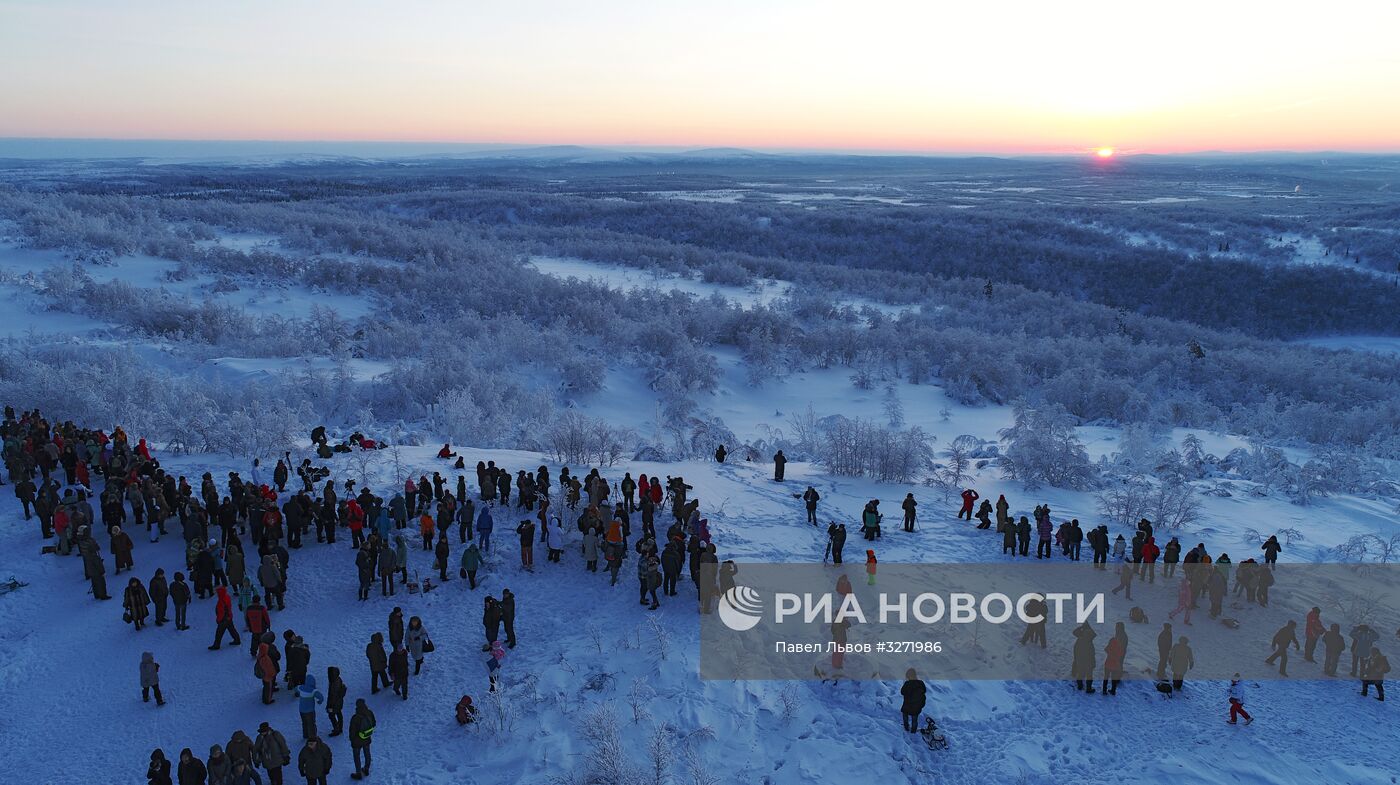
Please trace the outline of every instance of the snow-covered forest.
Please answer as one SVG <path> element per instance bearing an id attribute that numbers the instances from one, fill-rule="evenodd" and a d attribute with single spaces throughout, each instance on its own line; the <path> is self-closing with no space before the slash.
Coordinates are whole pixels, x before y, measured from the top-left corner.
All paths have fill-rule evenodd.
<path id="1" fill-rule="evenodd" d="M 1271 535 L 1284 542 L 1281 561 L 1383 563 L 1400 557 L 1400 201 L 1388 186 L 1400 173 L 1395 157 L 1149 158 L 1111 162 L 743 155 L 580 157 L 556 156 L 213 163 L 0 161 L 0 405 L 148 439 L 166 470 L 198 482 L 292 454 L 388 496 L 419 474 L 467 475 L 479 459 L 513 469 L 597 467 L 606 478 L 685 476 L 724 561 L 819 561 L 830 520 L 858 529 L 867 499 L 887 505 L 881 562 L 1002 561 L 1001 540 L 954 518 L 964 488 L 1008 499 L 1017 518 L 1040 505 L 1128 536 L 1144 517 L 1166 538 L 1257 557 Z M 503 516 L 482 586 L 520 596 L 522 645 L 508 654 L 502 694 L 488 698 L 477 652 L 479 597 L 454 580 L 431 596 L 405 597 L 438 637 L 412 708 L 381 708 L 375 756 L 388 782 L 735 783 L 984 781 L 1039 782 L 1134 780 L 1393 783 L 1400 766 L 1388 704 L 1360 703 L 1352 680 L 1306 679 L 1250 685 L 1251 739 L 1220 733 L 1225 685 L 1208 683 L 1170 703 L 1139 680 L 1112 704 L 1056 683 L 931 683 L 929 706 L 952 745 L 935 753 L 898 735 L 899 683 L 715 683 L 698 679 L 693 593 L 647 616 L 625 588 L 583 570 L 570 512 L 562 565 L 516 566 Z M 157 720 L 132 720 L 138 656 L 168 631 L 130 632 L 114 608 L 94 608 L 74 559 L 35 559 L 40 539 L 5 488 L 0 571 L 29 584 L 0 598 L 4 703 L 40 702 L 30 726 L 16 711 L 0 721 L 0 760 L 19 760 L 36 782 L 116 782 L 139 782 L 151 747 L 205 749 L 270 717 L 293 740 L 292 708 L 262 706 L 244 659 L 225 669 L 203 651 L 214 611 L 197 603 L 195 640 L 156 648 L 172 705 Z M 355 605 L 351 551 L 333 557 L 314 549 L 299 562 L 286 616 L 317 649 L 312 671 L 342 660 L 353 698 L 363 689 L 363 645 L 395 602 Z M 21 741 L 71 722 L 64 700 L 103 732 L 60 754 Z M 178 567 L 183 543 L 178 536 L 137 546 L 136 575 Z M 334 442 L 358 432 L 391 446 L 317 458 L 307 434 L 320 425 Z M 1366 619 L 1395 647 L 1394 608 L 1332 619 L 1347 629 Z M 1129 663 L 1150 667 L 1161 607 L 1135 637 Z M 480 697 L 484 719 L 465 732 L 450 717 L 462 692 Z M 898 532 L 899 501 L 912 491 L 920 507 L 917 533 Z M 821 492 L 821 526 L 806 527 L 800 493 L 809 485 Z M 462 450 L 464 471 L 435 458 L 443 442 Z M 787 486 L 774 490 L 772 457 L 789 460 Z M 414 545 L 414 569 L 434 572 Z"/>

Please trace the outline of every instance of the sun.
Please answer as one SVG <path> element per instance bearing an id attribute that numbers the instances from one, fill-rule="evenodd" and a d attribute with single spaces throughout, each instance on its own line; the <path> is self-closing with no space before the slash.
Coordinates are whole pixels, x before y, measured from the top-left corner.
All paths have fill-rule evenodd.
<path id="1" fill-rule="evenodd" d="M 1105 159 L 1113 157 L 1116 151 L 1113 147 L 1100 147 L 1096 149 L 1095 154 L 1098 158 Z"/>

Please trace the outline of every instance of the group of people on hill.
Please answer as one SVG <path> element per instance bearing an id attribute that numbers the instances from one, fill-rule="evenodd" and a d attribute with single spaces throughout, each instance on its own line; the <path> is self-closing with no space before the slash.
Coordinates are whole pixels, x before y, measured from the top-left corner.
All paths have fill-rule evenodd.
<path id="1" fill-rule="evenodd" d="M 1129 543 L 1121 533 L 1111 540 L 1108 525 L 1100 525 L 1085 533 L 1076 518 L 1054 525 L 1049 505 L 1038 505 L 1030 516 L 1015 520 L 1004 494 L 994 504 L 983 498 L 974 515 L 974 506 L 981 497 L 974 489 L 963 490 L 957 519 L 978 520 L 977 529 L 992 529 L 994 515 L 996 532 L 1002 534 L 1003 555 L 1028 557 L 1032 530 L 1037 536 L 1036 559 L 1051 559 L 1055 549 L 1067 560 L 1079 561 L 1082 543 L 1088 541 L 1095 570 L 1107 570 L 1110 557 L 1117 563 L 1118 584 L 1111 592 L 1131 600 L 1133 581 L 1156 582 L 1159 560 L 1163 580 L 1178 579 L 1178 602 L 1157 637 L 1157 688 L 1174 692 L 1183 689 L 1186 675 L 1196 664 L 1188 636 L 1174 634 L 1171 620 L 1182 614 L 1187 626 L 1201 601 L 1208 601 L 1210 619 L 1221 619 L 1225 598 L 1230 591 L 1250 604 L 1267 607 L 1282 544 L 1272 535 L 1261 544 L 1262 560 L 1247 558 L 1236 566 L 1226 552 L 1213 557 L 1202 542 L 1184 553 L 1178 537 L 1173 536 L 1164 547 L 1157 546 L 1152 521 L 1141 519 Z M 1390 669 L 1389 661 L 1377 646 L 1379 634 L 1366 623 L 1354 624 L 1346 638 L 1339 623 L 1323 624 L 1321 608 L 1314 606 L 1304 619 L 1303 644 L 1298 643 L 1298 621 L 1288 620 L 1272 637 L 1266 664 L 1278 663 L 1280 675 L 1286 676 L 1289 649 L 1304 651 L 1304 660 L 1313 664 L 1320 643 L 1323 650 L 1322 674 L 1335 677 L 1350 637 L 1350 675 L 1361 680 L 1361 696 L 1367 696 L 1373 687 L 1378 700 L 1384 701 L 1384 680 Z M 1129 639 L 1126 625 L 1120 620 L 1103 649 L 1102 670 L 1098 670 L 1097 632 L 1086 622 L 1075 629 L 1070 674 L 1077 691 L 1093 695 L 1097 675 L 1100 695 L 1115 696 L 1123 678 Z M 923 707 L 924 688 L 911 671 L 902 694 L 906 730 L 914 730 Z M 1042 617 L 1042 621 L 1028 623 L 1020 642 L 1046 647 L 1045 601 L 1033 600 L 1027 606 L 1028 615 Z M 1244 708 L 1243 682 L 1236 672 L 1228 689 L 1228 722 L 1253 721 Z M 829 543 L 844 541 L 844 527 L 834 522 L 829 530 Z M 879 501 L 871 501 L 862 513 L 863 529 L 877 507 Z M 1147 619 L 1139 608 L 1134 608 L 1134 622 Z"/>
<path id="2" fill-rule="evenodd" d="M 554 510 L 550 467 L 512 473 L 487 460 L 477 464 L 476 487 L 469 491 L 465 471 L 450 482 L 442 471 L 407 479 L 387 500 L 349 479 L 337 483 L 330 467 L 284 455 L 267 474 L 261 460 L 253 460 L 247 473 L 229 472 L 223 484 L 206 472 L 196 486 L 163 466 L 144 439 L 132 443 L 121 427 L 109 432 L 49 421 L 36 411 L 18 414 L 7 408 L 3 422 L 4 462 L 26 519 L 38 516 L 46 551 L 63 557 L 78 552 L 94 599 L 109 599 L 104 551 L 113 556 L 114 574 L 133 573 L 121 591 L 123 618 L 138 631 L 172 622 L 177 633 L 191 629 L 190 604 L 213 599 L 211 652 L 222 649 L 225 639 L 241 649 L 245 635 L 261 702 L 272 705 L 283 690 L 291 694 L 302 719 L 303 745 L 295 764 L 309 783 L 323 782 L 332 765 L 331 745 L 317 734 L 315 713 L 323 705 L 334 737 L 341 735 L 347 689 L 338 667 L 329 666 L 323 692 L 310 673 L 312 644 L 292 630 L 275 631 L 274 614 L 288 607 L 294 552 L 315 543 L 332 546 L 347 536 L 353 549 L 359 600 L 368 600 L 377 577 L 381 596 L 391 597 L 406 584 L 411 592 L 432 590 L 431 580 L 410 569 L 410 533 L 415 527 L 440 582 L 448 582 L 454 524 L 461 552 L 457 572 L 471 590 L 492 558 L 491 536 L 497 518 L 517 513 L 521 568 L 532 570 L 535 543 L 543 544 L 549 562 L 563 563 L 565 526 Z M 601 560 L 614 586 L 629 555 L 636 554 L 640 604 L 658 610 L 661 596 L 677 597 L 687 567 L 702 613 L 710 613 L 720 592 L 733 586 L 734 564 L 720 565 L 709 526 L 683 477 L 624 476 L 614 484 L 594 468 L 580 478 L 564 466 L 558 480 L 565 508 L 576 517 L 581 567 L 595 573 Z M 148 774 L 152 783 L 176 782 L 220 785 L 267 781 L 278 784 L 292 757 L 281 734 L 265 724 L 266 754 L 244 754 L 241 742 L 213 750 L 203 761 L 186 748 L 174 762 L 155 750 Z M 385 687 L 404 701 L 433 644 L 419 616 L 406 619 L 396 607 L 385 633 L 374 633 L 366 649 L 372 696 Z M 506 650 L 516 646 L 516 597 L 507 589 L 484 599 L 485 662 L 490 691 L 496 690 Z M 171 574 L 157 566 L 148 582 L 134 575 L 142 530 L 150 543 L 175 532 L 184 539 L 185 565 Z M 368 775 L 374 718 L 362 697 L 350 722 L 356 780 Z M 147 651 L 138 667 L 143 697 L 165 706 L 155 654 Z M 318 427 L 311 445 L 322 459 L 346 451 Z M 458 722 L 474 718 L 476 710 L 468 695 L 457 704 Z M 358 434 L 343 445 L 366 450 L 383 446 Z M 96 533 L 97 515 L 108 541 L 104 549 Z M 443 459 L 461 459 L 445 445 Z M 668 509 L 670 521 L 659 521 L 658 512 Z"/>
<path id="3" fill-rule="evenodd" d="M 1109 570 L 1110 558 L 1116 565 L 1118 584 L 1111 592 L 1131 600 L 1134 581 L 1156 583 L 1159 571 L 1163 580 L 1179 580 L 1178 604 L 1168 619 L 1184 614 L 1184 624 L 1191 625 L 1192 612 L 1208 601 L 1209 618 L 1220 619 L 1229 592 L 1253 605 L 1268 607 L 1279 554 L 1284 549 L 1277 536 L 1270 536 L 1260 545 L 1261 559 L 1248 558 L 1236 565 L 1226 552 L 1213 557 L 1202 542 L 1186 551 L 1176 535 L 1159 547 L 1151 520 L 1140 519 L 1130 541 L 1121 534 L 1111 537 L 1108 525 L 1099 525 L 1085 532 L 1077 518 L 1054 524 L 1049 504 L 1037 505 L 1030 516 L 1013 517 L 1006 495 L 999 495 L 995 503 L 969 488 L 961 492 L 957 520 L 978 521 L 975 529 L 994 531 L 1002 536 L 1002 555 L 1030 557 L 1032 534 L 1036 535 L 1035 558 L 1052 559 L 1056 551 L 1066 560 L 1079 561 L 1084 543 L 1088 544 L 1094 570 Z M 1280 675 L 1287 675 L 1288 649 L 1303 650 L 1305 661 L 1312 663 L 1320 643 L 1323 650 L 1322 674 L 1335 677 L 1350 638 L 1351 676 L 1362 680 L 1361 696 L 1375 689 L 1377 699 L 1384 701 L 1384 680 L 1391 667 L 1378 646 L 1379 634 L 1367 624 L 1359 623 L 1344 638 L 1340 624 L 1323 625 L 1320 608 L 1314 606 L 1304 621 L 1303 644 L 1299 645 L 1296 621 L 1288 621 L 1272 637 L 1266 664 L 1278 663 Z M 1114 633 L 1103 647 L 1102 669 L 1098 668 L 1097 632 L 1087 623 L 1075 629 L 1070 677 L 1079 691 L 1093 695 L 1097 676 L 1100 695 L 1115 696 L 1122 681 L 1129 640 L 1126 624 L 1117 621 Z M 1159 690 L 1182 690 L 1187 673 L 1195 667 L 1195 656 L 1187 636 L 1177 636 L 1168 620 L 1157 638 L 1158 660 L 1156 671 Z M 902 692 L 906 731 L 916 729 L 926 690 L 912 672 Z M 846 524 L 831 520 L 823 560 L 841 564 L 846 537 Z M 880 500 L 869 500 L 861 511 L 861 532 L 867 541 L 881 538 Z M 1243 707 L 1243 686 L 1237 673 L 1228 690 L 1229 722 L 1253 721 Z M 804 502 L 807 524 L 816 525 L 820 494 L 813 485 L 797 496 Z M 1020 642 L 1046 646 L 1045 621 L 1028 624 Z M 913 531 L 917 505 L 911 492 L 902 503 L 905 531 Z M 877 561 L 873 550 L 867 551 L 866 570 L 869 582 L 873 584 Z M 844 631 L 833 626 L 833 641 L 845 644 Z M 833 667 L 840 668 L 843 654 L 833 653 Z M 1145 621 L 1145 614 L 1134 607 L 1134 621 Z M 1027 613 L 1038 615 L 1033 600 Z"/>
<path id="4" fill-rule="evenodd" d="M 199 488 L 163 467 L 144 438 L 132 441 L 120 426 L 108 432 L 48 421 L 37 411 L 18 413 L 8 406 L 0 423 L 5 467 L 26 520 L 37 516 L 46 551 L 62 558 L 78 552 L 92 597 L 108 601 L 106 553 L 113 559 L 113 574 L 131 573 L 121 591 L 123 620 L 139 631 L 172 623 L 176 632 L 191 630 L 189 605 L 213 599 L 212 651 L 221 649 L 225 636 L 238 648 L 245 633 L 261 700 L 270 705 L 284 689 L 292 695 L 302 722 L 303 745 L 295 762 L 308 783 L 324 782 L 332 766 L 331 746 L 317 734 L 316 707 L 323 706 L 334 738 L 344 733 L 343 711 L 348 689 L 338 666 L 327 667 L 324 692 L 310 673 L 312 645 L 293 630 L 274 631 L 273 614 L 287 607 L 294 552 L 314 542 L 331 546 L 348 530 L 360 602 L 369 600 L 377 577 L 381 596 L 430 591 L 433 583 L 411 571 L 410 532 L 415 532 L 441 583 L 450 580 L 453 527 L 461 551 L 456 570 L 470 592 L 493 558 L 492 535 L 498 518 L 515 515 L 521 568 L 533 572 L 535 545 L 544 545 L 546 561 L 562 565 L 567 548 L 564 514 L 574 515 L 580 566 L 591 573 L 602 567 L 615 586 L 630 555 L 635 555 L 639 604 L 657 611 L 662 596 L 675 597 L 687 572 L 701 613 L 711 613 L 716 599 L 733 586 L 738 568 L 731 560 L 721 563 L 710 526 L 684 477 L 624 476 L 614 484 L 596 468 L 579 477 L 564 466 L 556 479 L 564 502 L 554 505 L 554 478 L 548 466 L 512 473 L 490 461 L 477 462 L 475 488 L 469 489 L 464 460 L 446 444 L 437 456 L 457 469 L 406 478 L 387 500 L 349 478 L 337 484 L 330 467 L 284 455 L 265 478 L 262 461 L 254 460 L 246 476 L 230 471 L 220 487 L 210 472 L 199 478 Z M 1159 559 L 1163 580 L 1172 580 L 1180 567 L 1181 604 L 1171 615 L 1185 614 L 1185 625 L 1203 598 L 1217 618 L 1232 574 L 1236 594 L 1267 607 L 1280 545 L 1274 537 L 1262 546 L 1263 559 L 1233 566 L 1225 553 L 1213 558 L 1201 543 L 1184 554 L 1176 537 L 1159 549 L 1149 520 L 1140 522 L 1130 544 L 1121 534 L 1111 543 L 1106 525 L 1084 532 L 1076 519 L 1054 526 L 1048 504 L 1034 509 L 1037 559 L 1079 559 L 1081 542 L 1088 542 L 1096 569 L 1118 560 L 1119 589 L 1130 595 L 1133 581 L 1156 581 Z M 158 749 L 151 756 L 150 782 L 186 785 L 262 782 L 279 783 L 293 758 L 283 736 L 264 722 L 254 743 L 241 731 L 202 761 L 186 748 L 173 763 Z M 434 645 L 421 618 L 393 609 L 385 632 L 375 632 L 365 650 L 372 696 L 384 688 L 407 701 L 411 677 L 419 674 Z M 1093 629 L 1076 629 L 1072 678 L 1083 692 L 1116 693 L 1128 644 L 1126 627 L 1118 623 L 1098 671 Z M 490 690 L 496 690 L 507 651 L 516 647 L 516 598 L 506 589 L 483 599 L 484 663 Z M 1026 558 L 1032 526 L 1026 515 L 1014 522 L 1004 495 L 994 504 L 967 488 L 957 516 L 1003 534 L 1003 552 Z M 1374 630 L 1359 624 L 1351 632 L 1351 673 L 1382 700 L 1388 666 Z M 172 572 L 157 566 L 146 582 L 135 574 L 139 535 L 154 543 L 174 530 L 183 539 L 185 564 Z M 1305 661 L 1322 645 L 1324 674 L 1335 676 L 1344 644 L 1338 624 L 1324 625 L 1317 607 L 1304 622 Z M 1169 621 L 1158 638 L 1158 676 L 1179 690 L 1194 662 L 1187 637 L 1174 638 Z M 357 698 L 349 729 L 355 780 L 369 775 L 375 717 L 364 698 Z M 165 706 L 155 654 L 147 651 L 138 666 L 143 699 Z M 883 538 L 878 500 L 870 500 L 861 512 L 861 534 L 868 542 Z M 1286 669 L 1289 648 L 1300 647 L 1292 623 L 1279 631 L 1269 661 Z M 847 528 L 834 520 L 827 528 L 827 557 L 841 564 Z M 918 503 L 910 492 L 902 503 L 904 531 L 914 531 Z M 819 495 L 811 485 L 800 497 L 814 526 Z M 335 455 L 323 429 L 317 429 L 312 448 Z M 476 714 L 468 695 L 456 706 L 459 722 Z M 380 444 L 357 434 L 345 444 L 375 450 Z M 867 580 L 876 579 L 876 553 L 866 550 Z M 1232 716 L 1245 716 L 1242 696 L 1232 689 Z M 774 481 L 784 481 L 785 457 L 775 455 Z M 1044 646 L 1044 629 L 1023 639 Z"/>

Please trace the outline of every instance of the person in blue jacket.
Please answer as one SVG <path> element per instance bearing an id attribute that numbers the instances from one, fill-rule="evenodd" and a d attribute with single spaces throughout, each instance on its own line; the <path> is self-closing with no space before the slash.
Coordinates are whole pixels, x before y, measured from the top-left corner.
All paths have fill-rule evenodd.
<path id="1" fill-rule="evenodd" d="M 476 526 L 478 537 L 478 544 L 481 551 L 485 552 L 489 551 L 489 545 L 490 535 L 494 525 L 489 506 L 483 505 Z"/>
<path id="2" fill-rule="evenodd" d="M 314 675 L 307 674 L 303 683 L 295 691 L 302 723 L 303 739 L 310 739 L 317 736 L 316 719 L 316 705 L 324 702 L 324 696 L 316 687 L 316 683 Z"/>
<path id="3" fill-rule="evenodd" d="M 387 541 L 392 524 L 391 518 L 388 511 L 381 509 L 374 521 L 374 530 L 382 541 Z"/>

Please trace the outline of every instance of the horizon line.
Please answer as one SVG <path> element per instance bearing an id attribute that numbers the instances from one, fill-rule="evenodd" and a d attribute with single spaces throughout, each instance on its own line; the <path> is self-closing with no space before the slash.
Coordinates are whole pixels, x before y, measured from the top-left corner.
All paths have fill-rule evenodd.
<path id="1" fill-rule="evenodd" d="M 858 157 L 915 157 L 1072 158 L 1092 156 L 1099 146 L 1071 149 L 1059 148 L 1015 150 L 988 148 L 911 148 L 786 146 L 727 144 L 650 144 L 643 142 L 570 142 L 482 141 L 402 139 L 318 139 L 62 136 L 0 136 L 0 143 L 109 144 L 234 145 L 341 146 L 403 146 L 474 149 L 479 152 L 545 150 L 552 148 L 575 148 L 586 151 L 622 153 L 678 153 L 720 151 L 794 157 L 828 155 Z M 1115 158 L 1160 157 L 1283 155 L 1400 155 L 1400 143 L 1392 148 L 1296 148 L 1198 149 L 1167 151 L 1148 150 L 1114 146 Z M 69 154 L 51 156 L 55 158 L 84 157 Z M 14 157 L 0 150 L 0 158 Z M 42 160 L 45 156 L 30 156 Z"/>

